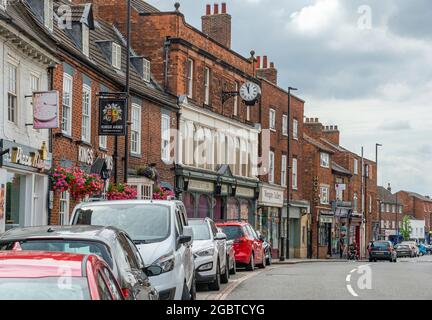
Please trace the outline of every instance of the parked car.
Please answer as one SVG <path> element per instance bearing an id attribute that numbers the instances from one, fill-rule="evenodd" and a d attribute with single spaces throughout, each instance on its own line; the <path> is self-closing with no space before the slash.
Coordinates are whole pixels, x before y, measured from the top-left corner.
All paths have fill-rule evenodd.
<path id="1" fill-rule="evenodd" d="M 370 244 L 369 249 L 369 260 L 370 262 L 374 261 L 375 262 L 378 260 L 388 260 L 391 262 L 397 262 L 397 253 L 393 246 L 392 242 L 390 241 L 375 241 Z"/>
<path id="2" fill-rule="evenodd" d="M 396 246 L 397 257 L 411 257 L 413 253 L 413 252 L 409 245 L 400 244 Z"/>
<path id="3" fill-rule="evenodd" d="M 202 219 L 190 219 L 189 223 L 193 230 L 194 234 L 194 239 L 192 248 L 194 256 L 196 276 L 196 282 L 199 284 L 208 284 L 209 290 L 220 290 L 220 283 L 227 283 L 229 280 L 229 269 L 226 244 L 226 235 L 219 232 L 214 222 L 208 218 Z"/>
<path id="4" fill-rule="evenodd" d="M 229 272 L 231 275 L 235 275 L 236 273 L 236 262 L 235 257 L 234 242 L 235 241 L 226 239 L 227 255 L 228 258 Z M 218 228 L 218 232 L 223 233 L 223 231 L 219 226 Z"/>
<path id="5" fill-rule="evenodd" d="M 127 232 L 136 245 L 146 265 L 151 284 L 157 289 L 161 300 L 187 300 L 196 298 L 196 291 L 194 265 L 194 260 L 192 252 L 193 234 L 192 228 L 189 226 L 185 208 L 181 201 L 173 201 L 130 200 L 126 201 L 104 201 L 80 204 L 74 209 L 71 220 L 72 225 L 95 225 L 114 226 Z"/>
<path id="6" fill-rule="evenodd" d="M 154 300 L 158 299 L 157 291 L 151 286 L 148 278 L 144 270 L 144 264 L 136 246 L 125 232 L 113 227 L 89 226 L 44 226 L 42 227 L 18 228 L 9 230 L 0 237 L 0 250 L 5 250 L 44 251 L 89 254 L 95 254 L 102 258 L 109 265 L 121 287 L 124 297 L 133 300 Z"/>
<path id="7" fill-rule="evenodd" d="M 123 300 L 124 298 L 117 280 L 104 260 L 93 254 L 88 255 L 51 252 L 27 251 L 5 251 L 0 253 L 0 300 Z"/>
<path id="8" fill-rule="evenodd" d="M 266 268 L 266 263 L 265 254 L 262 240 L 259 239 L 258 236 L 250 224 L 245 222 L 239 222 L 235 221 L 231 222 L 218 223 L 217 226 L 221 228 L 226 235 L 228 240 L 234 240 L 233 247 L 234 245 L 236 264 L 245 265 L 248 271 L 253 271 L 256 265 L 261 268 Z"/>
<path id="9" fill-rule="evenodd" d="M 263 246 L 265 251 L 266 262 L 266 265 L 269 266 L 272 264 L 272 260 L 271 245 L 263 235 L 258 231 L 255 232 L 257 233 L 259 240 L 260 238 L 263 242 Z"/>
<path id="10" fill-rule="evenodd" d="M 419 255 L 419 250 L 416 242 L 414 241 L 404 241 L 399 244 L 408 245 L 409 245 L 412 251 L 411 257 L 418 257 Z"/>

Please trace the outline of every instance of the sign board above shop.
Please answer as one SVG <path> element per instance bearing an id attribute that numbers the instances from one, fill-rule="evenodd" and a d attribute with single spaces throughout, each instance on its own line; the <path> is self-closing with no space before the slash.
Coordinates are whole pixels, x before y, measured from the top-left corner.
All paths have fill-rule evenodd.
<path id="1" fill-rule="evenodd" d="M 277 189 L 263 186 L 260 190 L 259 203 L 260 205 L 264 205 L 266 206 L 282 208 L 284 204 L 284 193 L 283 189 Z"/>
<path id="2" fill-rule="evenodd" d="M 127 99 L 123 98 L 101 97 L 99 100 L 99 136 L 124 136 L 126 133 L 126 111 Z"/>
<path id="3" fill-rule="evenodd" d="M 42 143 L 40 149 L 38 149 L 16 143 L 11 141 L 6 140 L 2 140 L 0 142 L 2 150 L 6 150 L 9 149 L 9 152 L 3 156 L 1 160 L 2 166 L 14 168 L 22 170 L 37 172 L 46 172 L 50 170 L 52 165 L 52 155 L 47 150 L 47 146 L 45 142 Z"/>

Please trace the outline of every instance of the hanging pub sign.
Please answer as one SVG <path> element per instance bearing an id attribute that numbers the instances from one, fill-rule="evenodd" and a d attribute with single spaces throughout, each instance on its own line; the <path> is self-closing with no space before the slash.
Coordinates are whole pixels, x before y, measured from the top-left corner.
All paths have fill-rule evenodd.
<path id="1" fill-rule="evenodd" d="M 59 95 L 58 91 L 46 91 L 42 92 L 33 92 L 33 125 L 34 129 L 50 129 L 59 128 Z"/>
<path id="2" fill-rule="evenodd" d="M 127 98 L 119 98 L 101 97 L 99 101 L 99 135 L 104 136 L 124 136 L 126 133 L 126 112 Z"/>

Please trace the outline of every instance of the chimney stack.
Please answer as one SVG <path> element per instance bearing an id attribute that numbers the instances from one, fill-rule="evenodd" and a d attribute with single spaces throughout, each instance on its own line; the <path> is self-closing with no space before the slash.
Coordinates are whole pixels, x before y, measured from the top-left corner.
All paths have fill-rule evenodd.
<path id="1" fill-rule="evenodd" d="M 232 18 L 227 12 L 227 6 L 225 2 L 223 2 L 221 7 L 222 11 L 220 14 L 219 9 L 219 4 L 217 3 L 214 4 L 214 11 L 212 15 L 211 10 L 211 5 L 209 4 L 206 5 L 206 15 L 202 16 L 202 32 L 204 33 L 227 48 L 231 48 L 231 22 Z"/>
<path id="2" fill-rule="evenodd" d="M 265 79 L 270 82 L 276 85 L 277 85 L 277 77 L 278 73 L 276 68 L 274 62 L 268 63 L 268 56 L 264 54 L 263 58 L 263 62 L 261 67 L 261 59 L 262 58 L 258 57 L 257 69 L 256 76 Z"/>
<path id="3" fill-rule="evenodd" d="M 331 126 L 325 126 L 323 133 L 323 138 L 337 145 L 341 144 L 340 143 L 340 133 L 338 129 L 338 126 L 334 125 L 329 125 Z"/>
<path id="4" fill-rule="evenodd" d="M 261 56 L 257 56 L 257 60 L 256 69 L 260 69 L 261 67 Z"/>

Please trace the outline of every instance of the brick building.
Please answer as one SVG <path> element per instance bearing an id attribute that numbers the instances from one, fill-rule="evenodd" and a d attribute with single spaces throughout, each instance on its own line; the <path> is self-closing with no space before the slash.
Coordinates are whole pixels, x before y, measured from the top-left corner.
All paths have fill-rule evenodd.
<path id="1" fill-rule="evenodd" d="M 116 28 L 94 16 L 92 4 L 72 5 L 67 1 L 56 1 L 51 3 L 55 22 L 63 4 L 71 9 L 71 24 L 63 29 L 59 23 L 53 23 L 51 32 L 43 31 L 56 42 L 57 56 L 61 62 L 54 69 L 52 88 L 60 92 L 60 128 L 53 130 L 53 165 L 67 168 L 77 166 L 89 172 L 97 159 L 104 159 L 111 171 L 111 182 L 123 182 L 124 171 L 125 137 L 98 136 L 98 127 L 99 117 L 98 108 L 99 92 L 124 92 L 127 52 L 124 39 Z M 137 187 L 139 197 L 146 198 L 151 197 L 155 182 L 140 175 L 142 170 L 151 164 L 156 166 L 160 179 L 156 182 L 168 185 L 172 184 L 173 178 L 172 165 L 163 162 L 163 154 L 170 150 L 171 141 L 161 144 L 165 133 L 176 127 L 177 100 L 174 96 L 164 93 L 152 79 L 151 71 L 145 58 L 138 56 L 132 50 L 131 55 L 131 96 L 129 101 L 128 116 L 130 125 L 127 138 L 129 142 L 128 183 Z M 61 194 L 53 194 L 50 202 L 51 212 L 49 224 L 68 224 L 69 214 L 78 202 L 65 192 Z M 39 12 L 37 6 L 32 6 L 37 2 L 33 2 L 29 7 L 37 19 Z M 42 29 L 41 22 L 36 19 Z"/>
<path id="2" fill-rule="evenodd" d="M 379 238 L 396 242 L 397 238 L 397 235 L 399 235 L 402 222 L 404 216 L 403 209 L 404 205 L 401 198 L 399 198 L 397 194 L 393 194 L 389 183 L 387 189 L 379 185 L 377 189 L 378 193 L 379 217 L 379 223 L 380 221 L 379 230 Z"/>
<path id="3" fill-rule="evenodd" d="M 418 220 L 422 220 L 425 222 L 424 237 L 423 239 L 430 243 L 432 232 L 431 226 L 432 220 L 432 199 L 427 196 L 423 196 L 418 193 L 407 191 L 402 190 L 396 193 L 397 196 L 403 204 L 403 214 L 411 216 Z"/>
<path id="4" fill-rule="evenodd" d="M 270 174 L 259 177 L 262 183 L 258 205 L 258 221 L 269 226 L 270 238 L 277 239 L 281 236 L 286 239 L 287 233 L 287 225 L 289 225 L 289 254 L 289 258 L 305 258 L 307 254 L 307 239 L 309 202 L 304 200 L 302 189 L 303 172 L 302 145 L 304 101 L 291 93 L 291 113 L 288 118 L 288 92 L 277 85 L 277 69 L 272 61 L 269 65 L 268 56 L 258 56 L 256 66 L 256 77 L 261 80 L 262 95 L 260 103 L 260 121 L 263 130 L 267 131 L 270 136 L 270 151 L 269 156 Z M 288 181 L 291 190 L 289 223 L 287 224 L 287 216 L 288 185 Z M 290 145 L 291 153 L 288 158 L 288 141 Z M 267 229 L 258 224 L 257 229 Z M 288 163 L 290 167 L 290 173 L 288 176 Z"/>
<path id="5" fill-rule="evenodd" d="M 304 133 L 318 143 L 324 146 L 332 151 L 330 168 L 332 168 L 333 180 L 329 187 L 330 204 L 332 209 L 328 214 L 334 216 L 334 224 L 332 228 L 333 242 L 330 247 L 329 242 L 323 236 L 323 241 L 328 247 L 328 253 L 333 253 L 339 251 L 339 244 L 336 244 L 334 238 L 340 238 L 340 235 L 344 235 L 345 239 L 345 243 L 351 243 L 355 240 L 364 256 L 366 245 L 369 241 L 377 238 L 379 222 L 377 202 L 377 184 L 376 165 L 374 162 L 364 158 L 340 146 L 340 133 L 337 126 L 323 126 L 321 122 L 315 118 L 306 118 L 304 125 Z M 314 181 L 305 177 L 304 181 Z M 330 219 L 325 219 L 326 223 L 330 223 Z M 304 157 L 308 151 L 303 150 Z M 347 222 L 347 216 L 351 217 Z M 307 194 L 306 189 L 303 193 Z M 345 237 L 349 236 L 349 240 Z"/>

